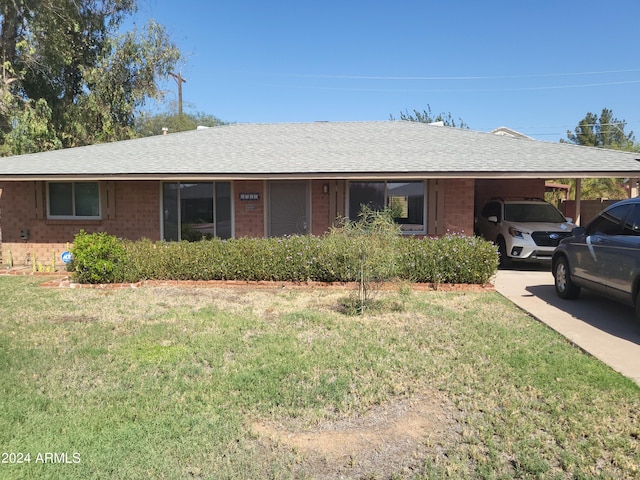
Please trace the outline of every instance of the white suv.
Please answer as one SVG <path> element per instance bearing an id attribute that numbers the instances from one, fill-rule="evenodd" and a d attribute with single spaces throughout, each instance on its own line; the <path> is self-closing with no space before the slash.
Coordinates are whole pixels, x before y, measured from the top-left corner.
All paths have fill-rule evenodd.
<path id="1" fill-rule="evenodd" d="M 576 226 L 555 207 L 542 199 L 530 198 L 509 199 L 505 198 L 494 198 L 485 205 L 476 220 L 475 227 L 475 233 L 497 244 L 500 256 L 500 265 L 507 268 L 513 260 L 532 261 L 550 261 L 555 248 L 563 238 L 570 237 L 572 229 Z"/>

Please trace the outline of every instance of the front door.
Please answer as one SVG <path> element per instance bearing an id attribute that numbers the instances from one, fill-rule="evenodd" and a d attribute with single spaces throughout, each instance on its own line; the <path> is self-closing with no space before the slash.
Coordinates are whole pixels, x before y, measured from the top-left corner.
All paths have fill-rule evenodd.
<path id="1" fill-rule="evenodd" d="M 269 183 L 269 236 L 275 237 L 279 236 L 309 233 L 308 210 L 308 182 L 285 182 L 274 181 Z"/>

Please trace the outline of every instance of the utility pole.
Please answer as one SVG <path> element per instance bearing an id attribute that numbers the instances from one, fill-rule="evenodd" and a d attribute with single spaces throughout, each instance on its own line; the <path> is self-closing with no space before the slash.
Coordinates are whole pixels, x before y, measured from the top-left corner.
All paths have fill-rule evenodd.
<path id="1" fill-rule="evenodd" d="M 182 106 L 183 101 L 182 100 L 182 83 L 186 83 L 186 79 L 185 79 L 181 76 L 181 72 L 180 71 L 177 75 L 171 72 L 168 74 L 171 75 L 175 79 L 178 86 L 178 101 L 179 115 L 182 115 L 183 111 Z"/>

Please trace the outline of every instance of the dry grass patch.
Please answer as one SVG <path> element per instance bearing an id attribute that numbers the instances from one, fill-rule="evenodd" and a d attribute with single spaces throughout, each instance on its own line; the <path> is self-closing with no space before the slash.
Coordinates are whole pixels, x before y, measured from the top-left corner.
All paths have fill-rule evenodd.
<path id="1" fill-rule="evenodd" d="M 380 292 L 380 299 L 404 309 L 347 317 L 336 308 L 348 292 L 337 290 L 241 289 L 162 287 L 111 290 L 38 288 L 39 279 L 0 277 L 0 445 L 4 451 L 80 451 L 82 463 L 39 471 L 35 465 L 0 470 L 0 476 L 11 478 L 148 478 L 182 479 L 187 478 L 404 478 L 636 478 L 640 445 L 640 388 L 576 348 L 493 292 Z"/>
<path id="2" fill-rule="evenodd" d="M 460 440 L 457 428 L 459 413 L 449 399 L 440 392 L 424 391 L 409 398 L 395 399 L 382 405 L 375 405 L 363 414 L 321 422 L 312 428 L 289 423 L 285 425 L 272 422 L 257 421 L 252 424 L 252 430 L 259 435 L 258 441 L 271 446 L 284 446 L 296 452 L 300 458 L 295 470 L 305 477 L 323 479 L 346 478 L 366 478 L 374 474 L 379 478 L 390 478 L 400 473 L 406 475 L 421 469 L 425 458 L 443 456 L 442 445 Z"/>

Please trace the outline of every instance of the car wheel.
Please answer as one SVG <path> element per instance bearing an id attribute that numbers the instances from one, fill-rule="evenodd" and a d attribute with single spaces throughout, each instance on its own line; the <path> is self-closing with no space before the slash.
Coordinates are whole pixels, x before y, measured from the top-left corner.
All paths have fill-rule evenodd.
<path id="1" fill-rule="evenodd" d="M 555 281 L 555 289 L 558 296 L 564 299 L 572 299 L 577 298 L 580 292 L 580 287 L 576 286 L 571 279 L 568 263 L 565 257 L 560 257 L 555 264 L 553 273 Z"/>
<path id="2" fill-rule="evenodd" d="M 500 237 L 497 241 L 499 257 L 499 266 L 502 268 L 509 268 L 512 264 L 512 260 L 507 254 L 506 244 L 504 238 Z"/>

